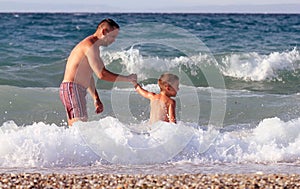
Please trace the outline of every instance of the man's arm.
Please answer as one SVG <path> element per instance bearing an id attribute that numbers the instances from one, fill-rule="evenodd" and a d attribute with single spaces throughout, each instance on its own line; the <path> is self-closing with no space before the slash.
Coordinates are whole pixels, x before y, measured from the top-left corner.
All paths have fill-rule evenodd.
<path id="1" fill-rule="evenodd" d="M 95 86 L 95 82 L 93 77 L 91 77 L 90 84 L 88 88 L 88 90 L 92 97 L 94 101 L 95 111 L 98 114 L 102 112 L 103 112 L 103 110 L 104 108 L 102 103 L 100 99 L 97 91 Z"/>
<path id="2" fill-rule="evenodd" d="M 127 76 L 119 75 L 121 74 L 116 74 L 108 70 L 104 67 L 103 67 L 98 77 L 103 80 L 113 82 L 117 81 L 132 82 L 137 80 L 137 78 L 136 74 L 131 74 Z"/>
<path id="3" fill-rule="evenodd" d="M 137 80 L 137 78 L 136 74 L 131 74 L 127 76 L 122 75 L 114 73 L 106 69 L 104 64 L 101 58 L 100 57 L 100 52 L 99 48 L 96 48 L 96 46 L 91 46 L 93 47 L 90 47 L 86 54 L 87 55 L 88 61 L 93 71 L 99 79 L 111 82 L 120 81 L 128 82 L 132 82 Z"/>

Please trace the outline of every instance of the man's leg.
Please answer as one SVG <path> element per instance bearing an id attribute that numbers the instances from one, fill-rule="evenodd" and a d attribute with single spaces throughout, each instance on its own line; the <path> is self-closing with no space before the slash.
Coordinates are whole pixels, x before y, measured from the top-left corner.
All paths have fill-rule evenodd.
<path id="1" fill-rule="evenodd" d="M 68 119 L 68 126 L 72 126 L 74 122 L 81 121 L 85 122 L 89 119 L 85 118 L 71 118 L 73 119 Z"/>

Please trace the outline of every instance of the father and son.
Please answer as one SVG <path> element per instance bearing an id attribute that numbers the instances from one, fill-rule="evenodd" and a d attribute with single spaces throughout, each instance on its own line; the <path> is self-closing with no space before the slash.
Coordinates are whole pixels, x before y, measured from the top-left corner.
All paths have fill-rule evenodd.
<path id="1" fill-rule="evenodd" d="M 68 125 L 70 126 L 77 121 L 87 121 L 88 117 L 86 103 L 86 95 L 88 90 L 94 101 L 95 111 L 98 114 L 102 112 L 104 108 L 97 92 L 93 76 L 94 72 L 99 79 L 111 82 L 131 82 L 134 86 L 137 92 L 142 96 L 150 100 L 150 123 L 161 121 L 176 123 L 176 116 L 175 112 L 176 102 L 170 97 L 175 97 L 179 88 L 179 79 L 176 75 L 169 73 L 162 74 L 158 80 L 158 84 L 160 89 L 160 93 L 156 94 L 143 89 L 137 82 L 137 74 L 123 75 L 117 74 L 107 70 L 100 56 L 100 46 L 106 47 L 113 43 L 118 35 L 120 27 L 113 19 L 103 19 L 98 25 L 95 33 L 85 38 L 75 46 L 68 57 L 63 80 L 60 86 L 60 98 L 66 110 L 68 121 Z"/>

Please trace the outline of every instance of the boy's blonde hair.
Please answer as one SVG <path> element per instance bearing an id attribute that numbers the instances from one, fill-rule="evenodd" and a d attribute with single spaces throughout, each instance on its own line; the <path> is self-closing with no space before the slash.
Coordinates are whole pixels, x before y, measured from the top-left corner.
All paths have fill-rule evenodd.
<path id="1" fill-rule="evenodd" d="M 165 73 L 161 75 L 158 80 L 158 84 L 160 88 L 160 90 L 165 89 L 165 86 L 168 85 L 172 86 L 175 82 L 179 81 L 179 77 L 177 75 L 169 73 Z"/>

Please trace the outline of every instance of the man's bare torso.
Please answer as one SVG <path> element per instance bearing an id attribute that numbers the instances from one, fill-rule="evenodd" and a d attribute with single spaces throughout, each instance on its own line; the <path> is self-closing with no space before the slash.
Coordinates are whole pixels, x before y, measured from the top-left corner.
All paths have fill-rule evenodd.
<path id="1" fill-rule="evenodd" d="M 88 61 L 87 52 L 90 50 L 94 50 L 98 51 L 98 56 L 99 54 L 99 46 L 98 48 L 94 46 L 95 42 L 96 42 L 93 37 L 94 36 L 89 36 L 80 42 L 72 51 L 67 61 L 65 73 L 64 77 L 63 82 L 74 82 L 79 84 L 87 88 L 90 84 L 90 82 L 93 72 L 90 65 Z"/>

